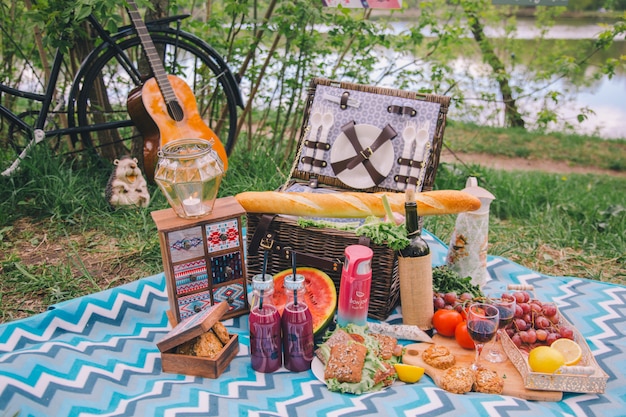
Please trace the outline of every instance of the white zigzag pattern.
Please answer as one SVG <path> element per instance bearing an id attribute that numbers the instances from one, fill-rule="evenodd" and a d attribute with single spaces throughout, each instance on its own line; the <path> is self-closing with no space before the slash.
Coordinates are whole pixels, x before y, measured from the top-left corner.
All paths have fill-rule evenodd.
<path id="1" fill-rule="evenodd" d="M 49 384 L 56 383 L 63 386 L 64 389 L 73 388 L 83 388 L 90 375 L 94 374 L 109 377 L 114 380 L 120 380 L 122 375 L 126 371 L 131 371 L 138 374 L 153 372 L 157 359 L 160 359 L 160 353 L 154 352 L 146 355 L 146 361 L 142 367 L 125 364 L 117 364 L 112 371 L 88 365 L 83 365 L 77 375 L 72 379 L 64 378 L 47 374 L 42 374 L 35 385 L 31 386 L 18 381 L 5 378 L 0 379 L 0 392 L 4 391 L 9 384 L 7 381 L 11 381 L 10 385 L 14 386 L 23 391 L 29 393 L 33 396 L 40 399 Z"/>
<path id="2" fill-rule="evenodd" d="M 277 412 L 282 416 L 290 416 L 288 411 L 287 406 L 293 403 L 302 403 L 306 404 L 308 399 L 315 399 L 316 397 L 313 391 L 312 386 L 318 386 L 322 383 L 315 379 L 308 382 L 303 382 L 299 385 L 302 390 L 302 394 L 297 398 L 285 401 L 286 402 L 277 403 Z M 355 399 L 355 407 L 357 401 Z M 327 416 L 331 416 L 330 412 Z M 358 409 L 362 409 L 359 406 Z"/>
<path id="3" fill-rule="evenodd" d="M 25 351 L 10 352 L 4 355 L 0 359 L 0 363 L 8 361 L 12 356 L 22 356 L 26 354 L 44 353 L 48 353 L 55 347 L 63 347 L 70 350 L 84 353 L 90 346 L 109 347 L 115 347 L 121 339 L 128 340 L 136 339 L 141 340 L 146 339 L 150 333 L 155 332 L 163 331 L 165 332 L 171 329 L 169 322 L 167 326 L 157 327 L 144 327 L 139 334 L 124 335 L 114 336 L 106 342 L 102 341 L 92 341 L 84 340 L 77 344 L 76 345 L 65 342 L 49 342 L 36 349 L 32 349 Z"/>
<path id="4" fill-rule="evenodd" d="M 262 388 L 266 386 L 265 377 L 260 373 L 255 373 L 256 377 L 255 381 L 242 380 L 230 382 L 228 385 L 228 395 L 222 395 L 205 391 L 198 392 L 198 403 L 194 405 L 167 409 L 164 414 L 164 417 L 174 417 L 181 413 L 206 412 L 210 411 L 210 400 L 211 396 L 225 398 L 238 398 L 241 387 L 248 389 L 251 387 L 258 387 Z M 249 416 L 259 415 L 258 414 L 250 411 Z M 255 392 L 257 391 L 251 390 L 249 392 Z"/>
<path id="5" fill-rule="evenodd" d="M 599 303 L 606 313 L 611 313 L 609 314 L 605 314 L 600 318 L 595 319 L 594 323 L 604 330 L 602 333 L 589 337 L 598 348 L 595 353 L 602 354 L 612 350 L 606 346 L 602 340 L 603 339 L 616 336 L 615 332 L 606 324 L 606 321 L 613 319 L 620 318 L 620 314 L 613 308 L 610 306 L 617 305 L 622 305 L 622 302 L 616 293 L 626 291 L 622 288 L 616 287 L 614 289 L 610 289 L 604 292 L 606 294 L 611 296 L 611 300 L 604 301 Z"/>
<path id="6" fill-rule="evenodd" d="M 438 394 L 442 389 L 434 387 L 430 387 L 428 388 L 424 388 L 424 392 L 429 400 L 428 403 L 412 409 L 408 409 L 404 411 L 404 415 L 409 416 L 423 415 L 427 415 L 431 411 L 437 410 L 443 406 L 443 404 Z"/>
<path id="7" fill-rule="evenodd" d="M 22 337 L 39 342 L 49 340 L 56 330 L 60 328 L 69 332 L 81 332 L 89 322 L 92 316 L 97 314 L 107 318 L 112 319 L 116 317 L 120 308 L 125 302 L 136 305 L 144 306 L 149 294 L 165 295 L 164 292 L 151 286 L 147 285 L 142 292 L 141 297 L 137 298 L 131 295 L 125 294 L 116 295 L 115 301 L 111 308 L 99 306 L 88 303 L 85 313 L 81 315 L 81 317 L 78 323 L 74 323 L 55 317 L 47 327 L 43 334 L 37 335 L 29 332 L 21 328 L 16 329 L 5 343 L 0 343 L 0 352 L 5 351 L 9 352 L 13 351 L 15 347 Z"/>
<path id="8" fill-rule="evenodd" d="M 553 302 L 554 301 L 559 307 L 570 306 L 571 304 L 567 299 L 575 296 L 577 294 L 569 288 L 582 282 L 582 280 L 577 279 L 573 279 L 565 284 L 560 286 L 557 288 L 565 293 L 560 296 L 554 298 Z"/>
<path id="9" fill-rule="evenodd" d="M 583 416 L 587 415 L 588 411 L 581 408 L 578 404 L 579 402 L 582 403 L 588 402 L 599 398 L 599 395 L 595 394 L 580 394 L 568 399 L 564 399 L 563 402 L 568 404 L 569 406 L 574 412 L 573 416 Z M 607 404 L 603 404 L 602 408 L 608 409 L 611 407 Z M 613 407 L 622 407 L 622 405 L 617 404 L 613 402 Z M 597 415 L 602 415 L 601 413 Z"/>
<path id="10" fill-rule="evenodd" d="M 131 399 L 127 399 L 120 401 L 117 408 L 109 413 L 105 414 L 99 414 L 101 413 L 94 414 L 85 412 L 81 412 L 77 417 L 83 417 L 98 415 L 96 416 L 103 417 L 117 415 L 122 415 L 127 408 L 130 403 L 135 403 L 139 402 L 143 398 L 148 398 L 156 395 L 163 394 L 166 385 L 173 382 L 170 380 L 158 380 L 154 385 L 152 390 L 148 392 L 145 392 L 141 395 L 132 397 Z M 176 379 L 175 383 L 186 383 L 193 382 L 195 378 L 192 376 L 188 376 L 181 380 Z"/>

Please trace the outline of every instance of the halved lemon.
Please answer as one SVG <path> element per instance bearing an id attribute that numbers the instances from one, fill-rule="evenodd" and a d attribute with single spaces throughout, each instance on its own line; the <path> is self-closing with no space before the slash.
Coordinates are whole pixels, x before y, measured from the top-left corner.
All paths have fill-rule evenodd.
<path id="1" fill-rule="evenodd" d="M 408 383 L 414 383 L 420 380 L 423 375 L 424 375 L 425 369 L 421 367 L 417 366 L 400 363 L 395 363 L 394 367 L 398 375 L 398 380 Z"/>
<path id="2" fill-rule="evenodd" d="M 581 360 L 582 356 L 582 350 L 579 344 L 571 339 L 565 338 L 560 338 L 553 342 L 550 347 L 555 349 L 559 351 L 563 356 L 565 360 L 564 365 L 570 366 L 575 365 Z"/>

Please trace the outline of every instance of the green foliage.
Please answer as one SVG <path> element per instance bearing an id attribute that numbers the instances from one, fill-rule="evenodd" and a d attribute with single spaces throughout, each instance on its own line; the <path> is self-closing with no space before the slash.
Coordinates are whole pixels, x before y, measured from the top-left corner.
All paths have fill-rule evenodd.
<path id="1" fill-rule="evenodd" d="M 47 45 L 65 50 L 69 50 L 77 37 L 83 37 L 87 35 L 82 23 L 91 13 L 99 20 L 105 28 L 114 33 L 123 21 L 125 14 L 123 10 L 124 1 L 116 0 L 37 0 L 33 5 L 31 16 L 34 23 L 48 35 L 43 38 Z M 140 7 L 150 7 L 150 0 L 135 0 Z"/>
<path id="2" fill-rule="evenodd" d="M 552 247 L 567 248 L 581 253 L 590 259 L 600 253 L 624 266 L 626 262 L 626 217 L 623 195 L 613 191 L 626 186 L 624 178 L 574 174 L 568 175 L 537 172 L 518 172 L 498 171 L 477 166 L 443 165 L 437 173 L 436 189 L 462 188 L 467 176 L 476 176 L 481 186 L 497 196 L 490 208 L 491 224 L 496 226 L 490 232 L 490 242 L 498 242 L 490 246 L 489 253 L 508 257 L 529 259 L 528 249 L 548 242 Z M 454 226 L 453 219 L 443 219 L 436 216 L 425 218 L 424 227 L 445 241 L 450 236 Z"/>

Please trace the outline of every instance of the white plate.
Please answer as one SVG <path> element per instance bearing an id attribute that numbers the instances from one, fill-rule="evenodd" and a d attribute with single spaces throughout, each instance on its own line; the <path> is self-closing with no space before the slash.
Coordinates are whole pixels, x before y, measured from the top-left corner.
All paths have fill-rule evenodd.
<path id="1" fill-rule="evenodd" d="M 361 163 L 352 169 L 346 169 L 339 173 L 335 173 L 338 179 L 350 187 L 357 189 L 363 189 L 372 187 L 377 185 L 372 179 L 363 164 Z M 380 174 L 386 177 L 393 167 L 395 158 L 393 146 L 390 140 L 382 145 L 373 153 L 369 159 L 372 164 Z M 330 158 L 331 163 L 339 162 L 357 155 L 357 153 L 346 135 L 342 132 L 337 137 L 332 146 Z M 355 131 L 359 142 L 363 149 L 372 145 L 380 134 L 382 130 L 376 126 L 367 124 L 355 124 Z"/>
<path id="2" fill-rule="evenodd" d="M 326 383 L 324 377 L 324 370 L 325 366 L 324 365 L 320 360 L 319 358 L 315 357 L 314 357 L 311 363 L 311 369 L 315 377 L 320 381 L 325 384 Z"/>

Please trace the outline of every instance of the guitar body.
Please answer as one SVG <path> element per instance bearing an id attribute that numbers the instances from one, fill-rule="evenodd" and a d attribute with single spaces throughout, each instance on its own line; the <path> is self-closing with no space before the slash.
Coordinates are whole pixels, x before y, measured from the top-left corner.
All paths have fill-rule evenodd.
<path id="1" fill-rule="evenodd" d="M 184 116 L 180 122 L 172 118 L 169 113 L 165 101 L 155 78 L 148 79 L 141 88 L 137 88 L 130 93 L 127 100 L 127 108 L 131 119 L 141 133 L 144 139 L 143 153 L 144 159 L 144 171 L 149 180 L 153 181 L 158 158 L 157 152 L 164 144 L 177 139 L 198 138 L 212 142 L 212 146 L 224 164 L 225 172 L 228 166 L 228 160 L 225 148 L 217 136 L 206 124 L 199 114 L 195 97 L 191 89 L 183 79 L 173 75 L 167 75 L 179 105 L 183 108 Z"/>

